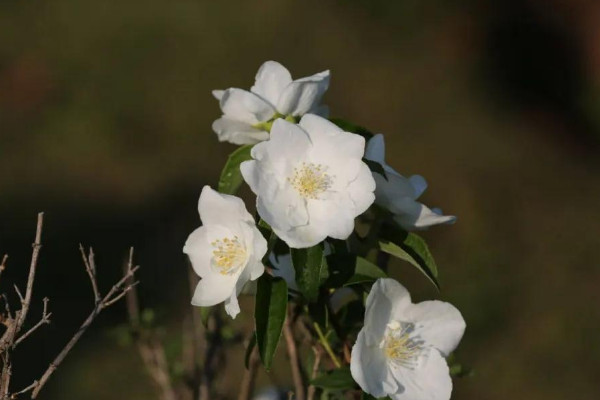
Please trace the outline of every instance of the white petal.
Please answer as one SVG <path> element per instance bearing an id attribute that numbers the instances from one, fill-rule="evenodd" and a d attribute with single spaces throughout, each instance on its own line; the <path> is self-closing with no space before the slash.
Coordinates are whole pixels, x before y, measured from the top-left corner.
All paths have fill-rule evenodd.
<path id="1" fill-rule="evenodd" d="M 213 89 L 212 94 L 214 98 L 220 101 L 223 96 L 223 95 L 225 91 L 223 90 L 214 90 Z"/>
<path id="2" fill-rule="evenodd" d="M 309 216 L 309 225 L 303 229 L 311 229 L 317 231 L 323 231 L 326 235 L 336 239 L 344 240 L 348 238 L 353 231 L 354 227 L 354 218 L 357 216 L 354 211 L 354 204 L 346 193 L 332 193 L 332 195 L 327 201 L 321 200 L 307 200 L 307 208 Z"/>
<path id="3" fill-rule="evenodd" d="M 413 175 L 408 178 L 415 191 L 415 198 L 417 198 L 421 196 L 423 192 L 427 189 L 428 186 L 426 181 L 422 176 L 418 175 Z"/>
<path id="4" fill-rule="evenodd" d="M 458 345 L 464 333 L 466 325 L 461 313 L 452 305 L 448 303 L 440 301 L 425 301 L 408 307 L 407 313 L 409 320 L 415 323 L 417 332 L 427 344 L 433 346 L 441 352 L 444 356 L 448 356 Z"/>
<path id="5" fill-rule="evenodd" d="M 266 240 L 261 233 L 254 224 L 252 224 L 253 238 L 252 247 L 253 245 L 253 257 L 257 260 L 261 260 L 265 255 L 268 249 L 268 245 Z M 255 279 L 254 277 L 250 279 Z"/>
<path id="6" fill-rule="evenodd" d="M 277 102 L 277 109 L 281 114 L 298 116 L 306 113 L 318 104 L 329 85 L 329 71 L 323 71 L 323 72 L 291 82 L 284 90 Z"/>
<path id="7" fill-rule="evenodd" d="M 260 260 L 251 260 L 246 267 L 246 269 L 248 269 L 250 276 L 250 280 L 255 280 L 262 276 L 265 270 L 264 266 Z"/>
<path id="8" fill-rule="evenodd" d="M 365 149 L 365 141 L 362 136 L 347 132 L 345 132 L 334 124 L 322 117 L 311 114 L 307 114 L 300 120 L 299 125 L 307 132 L 316 151 L 318 151 L 323 154 L 325 158 L 329 156 L 353 158 L 362 159 Z"/>
<path id="9" fill-rule="evenodd" d="M 355 213 L 358 216 L 367 210 L 373 203 L 375 199 L 374 191 L 376 188 L 376 182 L 368 166 L 361 162 L 361 167 L 358 175 L 356 179 L 350 183 L 347 190 L 351 198 L 354 203 Z"/>
<path id="10" fill-rule="evenodd" d="M 365 154 L 365 158 L 380 163 L 384 163 L 385 157 L 385 147 L 384 136 L 381 134 L 375 134 L 368 142 L 366 148 Z"/>
<path id="11" fill-rule="evenodd" d="M 229 298 L 225 300 L 224 304 L 226 312 L 233 320 L 239 314 L 240 310 L 238 298 L 244 287 L 250 278 L 250 271 L 246 268 L 240 275 L 235 283 L 235 289 Z"/>
<path id="12" fill-rule="evenodd" d="M 254 93 L 240 89 L 234 88 L 230 88 L 225 91 L 222 96 L 220 102 L 221 109 L 227 118 L 247 123 L 251 125 L 269 120 L 275 114 L 275 110 L 270 104 Z"/>
<path id="13" fill-rule="evenodd" d="M 276 105 L 281 94 L 288 85 L 293 81 L 290 73 L 284 66 L 277 62 L 273 61 L 267 61 L 260 67 L 257 73 L 254 86 L 252 86 L 251 91 L 259 95 L 270 102 L 274 106 Z"/>
<path id="14" fill-rule="evenodd" d="M 402 314 L 411 303 L 411 298 L 409 293 L 406 288 L 396 281 L 388 278 L 379 278 L 373 285 L 366 301 L 365 321 L 364 325 L 366 330 L 367 337 L 366 337 L 368 345 L 378 345 L 384 336 L 387 324 L 394 318 Z"/>
<path id="15" fill-rule="evenodd" d="M 352 376 L 364 392 L 368 393 L 377 398 L 381 398 L 398 391 L 398 386 L 387 365 L 387 361 L 378 345 L 369 345 L 366 340 L 365 335 L 365 328 L 359 332 L 356 342 L 352 348 L 350 369 Z"/>
<path id="16" fill-rule="evenodd" d="M 298 249 L 311 247 L 321 242 L 327 237 L 327 233 L 322 230 L 307 226 L 300 227 L 292 228 L 288 230 L 282 230 L 274 228 L 273 229 L 277 236 L 283 240 L 289 247 Z"/>
<path id="17" fill-rule="evenodd" d="M 271 130 L 270 139 L 266 145 L 260 146 L 252 152 L 253 158 L 272 162 L 270 168 L 276 170 L 287 177 L 289 173 L 288 169 L 281 169 L 286 165 L 293 166 L 302 159 L 304 154 L 311 148 L 312 144 L 309 136 L 307 132 L 299 126 L 283 119 L 277 119 L 273 124 Z M 260 153 L 264 151 L 264 155 Z"/>
<path id="18" fill-rule="evenodd" d="M 254 144 L 268 139 L 269 135 L 268 132 L 255 128 L 250 124 L 225 117 L 221 117 L 213 122 L 212 127 L 213 130 L 218 136 L 219 141 L 224 142 L 224 141 L 239 145 L 250 144 Z"/>
<path id="19" fill-rule="evenodd" d="M 406 230 L 422 230 L 434 225 L 445 224 L 453 224 L 456 220 L 456 216 L 446 216 L 437 214 L 426 206 L 418 202 L 408 199 L 404 199 L 404 201 L 395 203 L 397 210 L 392 212 L 398 213 L 394 217 L 395 221 Z"/>
<path id="20" fill-rule="evenodd" d="M 227 226 L 231 228 L 238 226 L 241 220 L 249 223 L 254 224 L 254 219 L 248 212 L 243 201 L 239 198 L 235 196 L 219 193 L 207 185 L 203 187 L 200 197 L 198 207 L 200 217 L 204 225 L 214 224 Z"/>
<path id="21" fill-rule="evenodd" d="M 437 350 L 432 349 L 421 365 L 415 369 L 399 368 L 391 369 L 398 381 L 399 388 L 397 393 L 391 395 L 393 400 L 450 400 L 452 389 L 452 383 L 446 361 Z"/>
<path id="22" fill-rule="evenodd" d="M 235 291 L 229 298 L 225 300 L 224 304 L 226 313 L 233 319 L 235 319 L 238 314 L 239 314 L 240 310 L 238 299 L 238 295 Z"/>
<path id="23" fill-rule="evenodd" d="M 191 303 L 192 305 L 205 307 L 215 305 L 228 299 L 235 290 L 236 282 L 239 278 L 237 276 L 217 274 L 211 274 L 201 279 L 196 288 Z"/>
<path id="24" fill-rule="evenodd" d="M 210 273 L 210 268 L 213 249 L 207 237 L 207 232 L 205 227 L 200 227 L 193 231 L 189 236 L 182 251 L 189 256 L 193 268 L 196 274 L 203 278 Z"/>

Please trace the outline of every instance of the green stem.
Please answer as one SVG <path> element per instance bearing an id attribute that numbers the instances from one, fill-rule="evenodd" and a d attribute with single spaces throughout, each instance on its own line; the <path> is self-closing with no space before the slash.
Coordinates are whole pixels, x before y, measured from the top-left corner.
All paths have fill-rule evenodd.
<path id="1" fill-rule="evenodd" d="M 337 368 L 341 368 L 341 364 L 340 362 L 334 353 L 328 341 L 324 335 L 319 325 L 315 322 L 314 321 L 313 325 L 319 337 L 319 339 L 324 348 Z"/>

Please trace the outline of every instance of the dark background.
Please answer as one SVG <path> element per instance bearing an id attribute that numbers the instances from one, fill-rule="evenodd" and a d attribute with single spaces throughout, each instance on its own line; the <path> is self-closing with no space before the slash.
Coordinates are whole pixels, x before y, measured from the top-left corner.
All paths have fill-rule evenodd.
<path id="1" fill-rule="evenodd" d="M 11 255 L 0 286 L 12 295 L 12 281 L 24 288 L 37 211 L 46 211 L 46 225 L 31 322 L 36 321 L 43 295 L 50 297 L 54 323 L 38 332 L 16 355 L 14 385 L 27 385 L 47 364 L 92 308 L 93 297 L 77 249 L 78 242 L 95 247 L 102 288 L 107 289 L 118 276 L 129 245 L 137 246 L 137 261 L 142 265 L 140 290 L 144 306 L 154 308 L 169 337 L 175 338 L 189 303 L 185 259 L 180 250 L 187 236 L 199 223 L 195 205 L 203 184 L 214 184 L 232 146 L 218 142 L 210 124 L 221 114 L 209 91 L 235 86 L 249 89 L 259 64 L 270 59 L 281 61 L 296 78 L 331 68 L 333 81 L 324 101 L 338 115 L 387 135 L 388 162 L 405 175 L 422 173 L 431 185 L 423 201 L 458 216 L 457 225 L 434 228 L 424 234 L 436 256 L 441 273 L 443 299 L 453 302 L 462 312 L 469 328 L 456 355 L 475 370 L 473 377 L 456 380 L 453 399 L 594 399 L 600 396 L 599 294 L 600 274 L 600 3 L 593 0 L 510 0 L 500 1 L 346 0 L 178 1 L 132 0 L 23 2 L 6 0 L 0 4 L 0 252 Z M 119 346 L 114 327 L 126 321 L 123 304 L 102 316 L 52 379 L 42 398 L 153 399 L 154 394 L 134 348 Z M 421 299 L 436 297 L 425 281 L 406 265 L 397 264 L 395 275 Z M 243 347 L 233 348 L 228 372 L 218 378 L 225 392 L 235 396 Z M 251 316 L 251 301 L 246 300 L 236 324 L 243 328 Z M 167 350 L 175 355 L 177 340 Z"/>

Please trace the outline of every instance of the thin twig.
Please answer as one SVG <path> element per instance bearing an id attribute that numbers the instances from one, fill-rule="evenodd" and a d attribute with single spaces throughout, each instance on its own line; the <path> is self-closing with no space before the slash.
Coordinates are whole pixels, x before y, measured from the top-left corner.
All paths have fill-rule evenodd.
<path id="1" fill-rule="evenodd" d="M 0 264 L 0 276 L 6 268 L 6 263 L 8 259 L 8 255 L 6 254 L 5 254 L 2 259 L 2 260 Z"/>
<path id="2" fill-rule="evenodd" d="M 47 297 L 43 299 L 43 311 L 42 316 L 38 323 L 31 328 L 24 334 L 17 339 L 12 347 L 15 347 L 24 340 L 42 325 L 50 323 L 50 318 L 52 314 L 47 312 L 47 308 L 49 300 Z"/>
<path id="3" fill-rule="evenodd" d="M 78 330 L 61 351 L 51 363 L 39 380 L 38 384 L 33 390 L 31 399 L 35 399 L 48 380 L 74 346 L 94 320 L 99 313 L 110 305 L 114 303 L 112 300 L 116 298 L 122 298 L 121 293 L 129 290 L 134 286 L 130 285 L 124 287 L 125 283 L 133 277 L 139 266 L 128 268 L 124 275 L 111 289 L 100 302 L 96 302 L 93 310 L 82 324 Z"/>
<path id="4" fill-rule="evenodd" d="M 125 283 L 127 287 L 124 291 L 109 302 L 105 303 L 106 307 L 118 300 L 124 295 L 126 296 L 126 305 L 132 332 L 137 343 L 138 351 L 149 374 L 156 384 L 162 393 L 161 400 L 176 400 L 177 397 L 170 378 L 168 365 L 163 344 L 158 338 L 154 337 L 154 332 L 141 332 L 139 302 L 137 291 L 135 286 L 138 282 L 133 282 L 132 274 Z M 126 275 L 134 269 L 133 264 L 133 258 L 134 250 L 131 246 L 129 253 L 128 262 L 124 266 L 123 274 Z"/>
<path id="5" fill-rule="evenodd" d="M 340 362 L 333 351 L 328 341 L 324 335 L 319 325 L 315 322 L 313 325 L 316 331 L 320 341 L 326 351 L 334 364 L 337 368 L 341 368 L 341 364 Z"/>
<path id="6" fill-rule="evenodd" d="M 35 239 L 34 243 L 32 245 L 33 248 L 25 296 L 22 305 L 21 312 L 17 321 L 15 332 L 18 333 L 23 325 L 27 316 L 32 295 L 35 276 L 39 254 L 42 246 L 41 243 L 41 238 L 43 226 L 43 221 L 44 213 L 40 212 L 38 215 Z"/>
<path id="7" fill-rule="evenodd" d="M 93 291 L 95 302 L 96 303 L 100 302 L 101 298 L 100 292 L 99 292 L 97 283 L 95 266 L 93 249 L 90 246 L 89 256 L 86 256 L 85 250 L 81 243 L 79 245 L 80 253 L 91 283 Z"/>
<path id="8" fill-rule="evenodd" d="M 249 360 L 247 369 L 245 369 L 244 373 L 240 387 L 240 391 L 238 396 L 238 400 L 250 400 L 253 396 L 254 389 L 257 372 L 260 359 L 258 353 L 258 346 L 255 346 L 252 351 Z"/>
<path id="9" fill-rule="evenodd" d="M 288 353 L 290 360 L 290 365 L 295 388 L 295 400 L 305 400 L 305 390 L 301 373 L 295 339 L 294 338 L 291 327 L 291 317 L 288 312 L 287 318 L 284 323 L 283 332 L 285 339 Z"/>
<path id="10" fill-rule="evenodd" d="M 311 381 L 317 377 L 322 356 L 322 349 L 317 346 L 313 346 L 312 349 L 314 353 L 315 357 L 311 377 Z M 316 387 L 311 384 L 308 388 L 307 400 L 313 400 L 316 393 Z"/>

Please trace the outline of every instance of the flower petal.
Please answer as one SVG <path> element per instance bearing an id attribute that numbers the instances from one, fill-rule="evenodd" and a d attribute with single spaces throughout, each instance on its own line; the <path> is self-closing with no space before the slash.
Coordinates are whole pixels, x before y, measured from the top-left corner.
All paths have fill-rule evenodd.
<path id="1" fill-rule="evenodd" d="M 255 82 L 251 89 L 252 92 L 257 94 L 270 102 L 274 106 L 276 105 L 281 94 L 288 85 L 293 81 L 290 73 L 284 66 L 277 62 L 273 61 L 267 61 L 261 65 L 256 75 Z"/>
<path id="2" fill-rule="evenodd" d="M 377 398 L 381 398 L 398 391 L 398 386 L 387 364 L 387 361 L 378 345 L 369 345 L 366 340 L 364 327 L 359 333 L 356 342 L 352 348 L 350 369 L 352 377 L 359 385 L 363 391 Z"/>
<path id="3" fill-rule="evenodd" d="M 199 200 L 198 209 L 202 221 L 204 225 L 222 225 L 237 230 L 241 221 L 244 221 L 254 225 L 254 219 L 248 212 L 243 201 L 238 197 L 219 193 L 207 185 L 203 187 Z"/>
<path id="4" fill-rule="evenodd" d="M 415 194 L 415 198 L 417 198 L 421 196 L 423 192 L 427 189 L 428 186 L 426 181 L 422 176 L 418 175 L 413 175 L 408 178 L 410 182 L 414 189 Z"/>
<path id="5" fill-rule="evenodd" d="M 447 302 L 435 301 L 426 301 L 413 305 L 408 308 L 407 313 L 409 320 L 414 322 L 419 335 L 428 345 L 432 345 L 442 353 L 442 355 L 447 356 L 457 347 L 464 333 L 466 325 L 461 313 L 452 305 Z"/>
<path id="6" fill-rule="evenodd" d="M 268 132 L 255 128 L 250 124 L 225 117 L 221 117 L 213 122 L 212 127 L 213 130 L 218 136 L 219 141 L 224 142 L 224 141 L 239 145 L 250 144 L 254 144 L 268 139 L 269 135 Z"/>
<path id="7" fill-rule="evenodd" d="M 285 115 L 292 115 L 297 116 L 305 114 L 310 110 L 316 107 L 320 101 L 323 95 L 328 88 L 329 84 L 329 70 L 314 75 L 296 80 L 290 83 L 281 94 L 277 102 L 277 111 Z"/>
<path id="8" fill-rule="evenodd" d="M 355 214 L 359 215 L 363 213 L 372 205 L 375 200 L 374 190 L 376 189 L 376 183 L 372 173 L 367 165 L 361 162 L 361 166 L 358 175 L 355 180 L 348 185 L 348 192 L 354 204 Z"/>
<path id="9" fill-rule="evenodd" d="M 196 287 L 191 303 L 192 305 L 205 307 L 215 305 L 224 301 L 229 298 L 234 291 L 238 277 L 234 275 L 224 275 L 216 273 L 208 275 L 200 280 L 200 281 Z"/>
<path id="10" fill-rule="evenodd" d="M 419 366 L 415 369 L 411 369 L 399 367 L 391 369 L 399 383 L 399 388 L 397 392 L 391 395 L 392 400 L 450 400 L 452 389 L 452 382 L 446 361 L 437 350 L 432 349 Z"/>
<path id="11" fill-rule="evenodd" d="M 244 287 L 249 280 L 251 273 L 247 267 L 240 275 L 235 283 L 235 289 L 229 298 L 225 300 L 224 304 L 226 312 L 233 320 L 239 314 L 240 310 L 238 298 Z"/>
<path id="12" fill-rule="evenodd" d="M 212 254 L 213 249 L 207 236 L 207 231 L 205 227 L 200 227 L 193 231 L 189 236 L 182 251 L 189 256 L 193 268 L 196 274 L 203 277 L 210 273 L 210 270 Z"/>
<path id="13" fill-rule="evenodd" d="M 259 96 L 255 94 L 245 90 L 234 88 L 230 88 L 224 92 L 220 100 L 220 106 L 222 111 L 227 118 L 244 122 L 252 125 L 269 120 L 275 113 L 275 109 L 266 101 Z"/>
<path id="14" fill-rule="evenodd" d="M 364 157 L 369 160 L 371 160 L 383 164 L 385 159 L 385 145 L 384 138 L 383 134 L 376 134 L 369 140 L 366 146 L 365 155 Z"/>
<path id="15" fill-rule="evenodd" d="M 223 95 L 225 91 L 223 90 L 214 90 L 213 89 L 212 94 L 214 98 L 220 101 L 223 96 Z"/>
<path id="16" fill-rule="evenodd" d="M 373 285 L 366 301 L 366 306 L 364 326 L 365 326 L 367 343 L 370 345 L 378 345 L 384 336 L 387 325 L 392 319 L 401 314 L 412 304 L 410 295 L 406 288 L 396 281 L 389 278 L 379 278 Z"/>
<path id="17" fill-rule="evenodd" d="M 406 198 L 401 201 L 394 204 L 395 209 L 391 212 L 395 212 L 394 220 L 406 230 L 424 230 L 433 225 L 446 224 L 451 224 L 456 221 L 456 217 L 441 215 L 433 211 L 426 206 L 408 198 Z"/>

